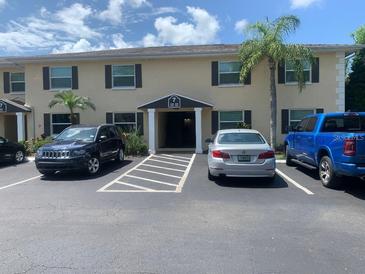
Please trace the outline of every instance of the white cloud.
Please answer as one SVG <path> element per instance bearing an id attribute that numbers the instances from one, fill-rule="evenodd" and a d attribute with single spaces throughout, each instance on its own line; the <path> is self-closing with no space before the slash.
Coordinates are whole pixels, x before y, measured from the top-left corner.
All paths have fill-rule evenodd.
<path id="1" fill-rule="evenodd" d="M 87 40 L 83 38 L 78 41 L 74 43 L 75 42 L 65 42 L 64 44 L 57 48 L 53 49 L 52 53 L 63 53 L 82 52 L 91 51 L 102 50 L 106 49 L 106 46 L 101 44 L 101 45 L 96 46 L 92 46 L 90 42 Z"/>
<path id="2" fill-rule="evenodd" d="M 116 48 L 128 48 L 132 47 L 132 44 L 128 43 L 124 40 L 124 38 L 123 34 L 113 34 L 112 36 L 112 40 L 115 47 Z"/>
<path id="3" fill-rule="evenodd" d="M 240 34 L 244 33 L 245 30 L 249 23 L 246 19 L 244 19 L 237 21 L 235 24 L 235 31 Z"/>
<path id="4" fill-rule="evenodd" d="M 290 0 L 291 4 L 291 8 L 293 9 L 306 8 L 310 6 L 310 5 L 317 4 L 321 2 L 321 0 Z"/>
<path id="5" fill-rule="evenodd" d="M 138 8 L 142 6 L 142 5 L 146 5 L 151 6 L 151 4 L 146 0 L 126 0 L 128 4 L 135 8 Z"/>
<path id="6" fill-rule="evenodd" d="M 205 44 L 215 42 L 217 39 L 217 34 L 220 28 L 219 23 L 215 16 L 210 15 L 206 10 L 196 7 L 187 6 L 187 11 L 191 18 L 191 22 L 176 23 L 179 21 L 174 17 L 170 16 L 166 17 L 160 17 L 156 19 L 154 25 L 157 31 L 157 35 L 149 33 L 143 39 L 144 46 L 171 45 L 198 44 Z"/>
<path id="7" fill-rule="evenodd" d="M 6 0 L 0 0 L 0 9 L 4 7 L 7 3 Z"/>

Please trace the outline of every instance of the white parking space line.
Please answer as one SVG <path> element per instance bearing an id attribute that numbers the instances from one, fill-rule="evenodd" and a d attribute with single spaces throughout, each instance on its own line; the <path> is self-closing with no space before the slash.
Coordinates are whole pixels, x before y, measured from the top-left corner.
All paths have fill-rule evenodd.
<path id="1" fill-rule="evenodd" d="M 182 178 L 177 187 L 176 192 L 181 193 L 181 192 L 186 180 L 191 168 L 193 163 L 195 159 L 196 154 L 193 154 L 193 155 L 187 168 Z"/>
<path id="2" fill-rule="evenodd" d="M 111 192 L 115 193 L 122 192 L 131 192 L 138 193 L 147 192 L 151 193 L 152 192 L 156 193 L 160 192 L 167 193 L 181 193 L 186 180 L 195 158 L 195 154 L 193 154 L 189 161 L 181 160 L 182 161 L 187 162 L 187 165 L 169 162 L 168 161 L 153 159 L 159 157 L 167 160 L 168 156 L 164 157 L 153 155 L 151 155 L 132 168 L 128 170 L 109 183 L 97 190 L 97 192 Z M 113 184 L 123 186 L 130 187 L 136 189 L 113 189 Z M 165 167 L 163 164 L 175 165 L 184 167 L 184 170 L 170 167 Z M 153 170 L 146 169 L 147 167 L 159 169 L 161 170 L 161 172 Z M 175 181 L 168 181 L 174 179 L 179 179 L 179 183 L 171 183 Z M 150 160 L 156 162 L 156 164 L 149 164 Z M 160 180 L 161 176 L 165 176 L 166 179 Z M 173 191 L 167 188 L 166 187 L 174 187 Z M 180 175 L 175 172 L 180 172 L 184 174 Z M 165 189 L 161 189 L 161 186 L 166 186 Z M 141 172 L 137 176 L 136 172 Z M 173 161 L 177 159 L 169 159 Z"/>
<path id="3" fill-rule="evenodd" d="M 154 158 L 158 158 L 170 160 L 176 161 L 184 163 L 188 163 L 191 161 L 189 160 L 185 160 L 174 158 L 162 156 L 156 155 L 154 155 Z"/>
<path id="4" fill-rule="evenodd" d="M 37 175 L 39 176 L 32 177 L 18 182 L 11 184 L 1 187 L 0 186 L 0 190 L 6 189 L 11 187 L 25 183 L 36 179 L 41 177 L 43 175 Z"/>
<path id="5" fill-rule="evenodd" d="M 305 187 L 301 185 L 284 173 L 278 169 L 276 169 L 276 173 L 286 181 L 292 184 L 296 187 L 300 189 L 306 193 L 306 194 L 310 195 L 314 195 L 314 193 Z"/>
<path id="6" fill-rule="evenodd" d="M 171 168 L 170 168 L 159 166 L 147 164 L 143 164 L 140 166 L 145 166 L 154 168 L 163 169 L 167 170 L 180 172 L 184 173 L 186 171 L 184 170 L 177 169 Z"/>
<path id="7" fill-rule="evenodd" d="M 166 156 L 172 158 L 176 158 L 181 159 L 188 160 L 192 159 L 190 157 L 186 157 L 175 155 L 166 154 L 162 154 L 160 155 Z"/>
<path id="8" fill-rule="evenodd" d="M 153 189 L 140 186 L 133 184 L 123 182 L 119 181 L 118 181 L 115 183 L 128 186 L 143 190 L 152 192 L 156 190 L 153 190 Z"/>
<path id="9" fill-rule="evenodd" d="M 174 178 L 181 179 L 181 176 L 177 176 L 169 174 L 159 172 L 148 170 L 138 168 L 136 169 L 135 170 L 144 172 L 156 174 L 160 175 Z"/>
<path id="10" fill-rule="evenodd" d="M 185 167 L 185 168 L 189 166 L 187 165 L 179 164 L 165 161 L 154 159 L 148 159 L 151 161 L 162 163 L 174 165 Z"/>

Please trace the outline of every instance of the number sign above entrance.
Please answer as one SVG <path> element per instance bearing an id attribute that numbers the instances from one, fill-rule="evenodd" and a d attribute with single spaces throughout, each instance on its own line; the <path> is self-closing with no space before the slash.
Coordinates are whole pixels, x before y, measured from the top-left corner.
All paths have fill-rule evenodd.
<path id="1" fill-rule="evenodd" d="M 182 95 L 176 94 L 171 94 L 166 96 L 165 96 L 149 102 L 138 107 L 140 109 L 154 109 L 158 108 L 165 109 L 170 109 L 191 108 L 200 108 L 207 107 L 212 108 L 213 106 L 212 104 L 198 100 L 187 97 Z"/>
<path id="2" fill-rule="evenodd" d="M 0 102 L 0 112 L 7 112 L 7 104 L 1 101 Z"/>

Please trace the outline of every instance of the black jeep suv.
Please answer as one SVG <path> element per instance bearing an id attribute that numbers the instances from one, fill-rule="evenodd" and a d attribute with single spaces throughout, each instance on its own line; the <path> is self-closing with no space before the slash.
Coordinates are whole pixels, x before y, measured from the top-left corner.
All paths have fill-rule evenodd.
<path id="1" fill-rule="evenodd" d="M 58 135 L 52 143 L 42 146 L 37 152 L 35 160 L 36 166 L 39 172 L 45 175 L 51 175 L 58 171 L 71 171 L 84 170 L 91 175 L 96 174 L 100 171 L 101 163 L 112 160 L 124 161 L 124 154 L 125 144 L 118 128 L 113 125 L 101 125 L 97 126 L 79 125 L 74 125 L 67 128 Z"/>

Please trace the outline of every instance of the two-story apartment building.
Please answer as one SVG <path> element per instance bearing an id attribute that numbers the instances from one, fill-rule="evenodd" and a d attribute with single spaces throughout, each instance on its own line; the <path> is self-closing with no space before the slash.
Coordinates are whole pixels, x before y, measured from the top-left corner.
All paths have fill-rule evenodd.
<path id="1" fill-rule="evenodd" d="M 85 124 L 106 123 L 114 123 L 126 131 L 139 130 L 149 145 L 150 151 L 169 149 L 194 149 L 199 153 L 206 148 L 204 141 L 219 129 L 234 128 L 240 123 L 245 123 L 258 130 L 268 137 L 270 116 L 269 83 L 269 72 L 265 60 L 255 67 L 243 84 L 239 82 L 240 64 L 238 60 L 239 45 L 204 45 L 202 46 L 185 46 L 123 49 L 78 53 L 45 55 L 41 56 L 2 58 L 0 62 L 0 135 L 13 140 L 21 140 L 60 133 L 64 128 L 70 125 L 70 118 L 65 108 L 61 107 L 50 109 L 47 105 L 57 91 L 68 89 L 73 90 L 76 94 L 89 97 L 96 104 L 96 111 L 88 110 L 78 113 L 79 122 Z M 290 62 L 278 65 L 277 72 L 278 120 L 278 141 L 282 140 L 287 131 L 287 127 L 296 123 L 308 113 L 344 111 L 345 56 L 361 47 L 352 45 L 307 45 L 315 54 L 317 61 L 314 65 L 308 64 L 305 71 L 307 82 L 306 88 L 299 92 Z"/>

